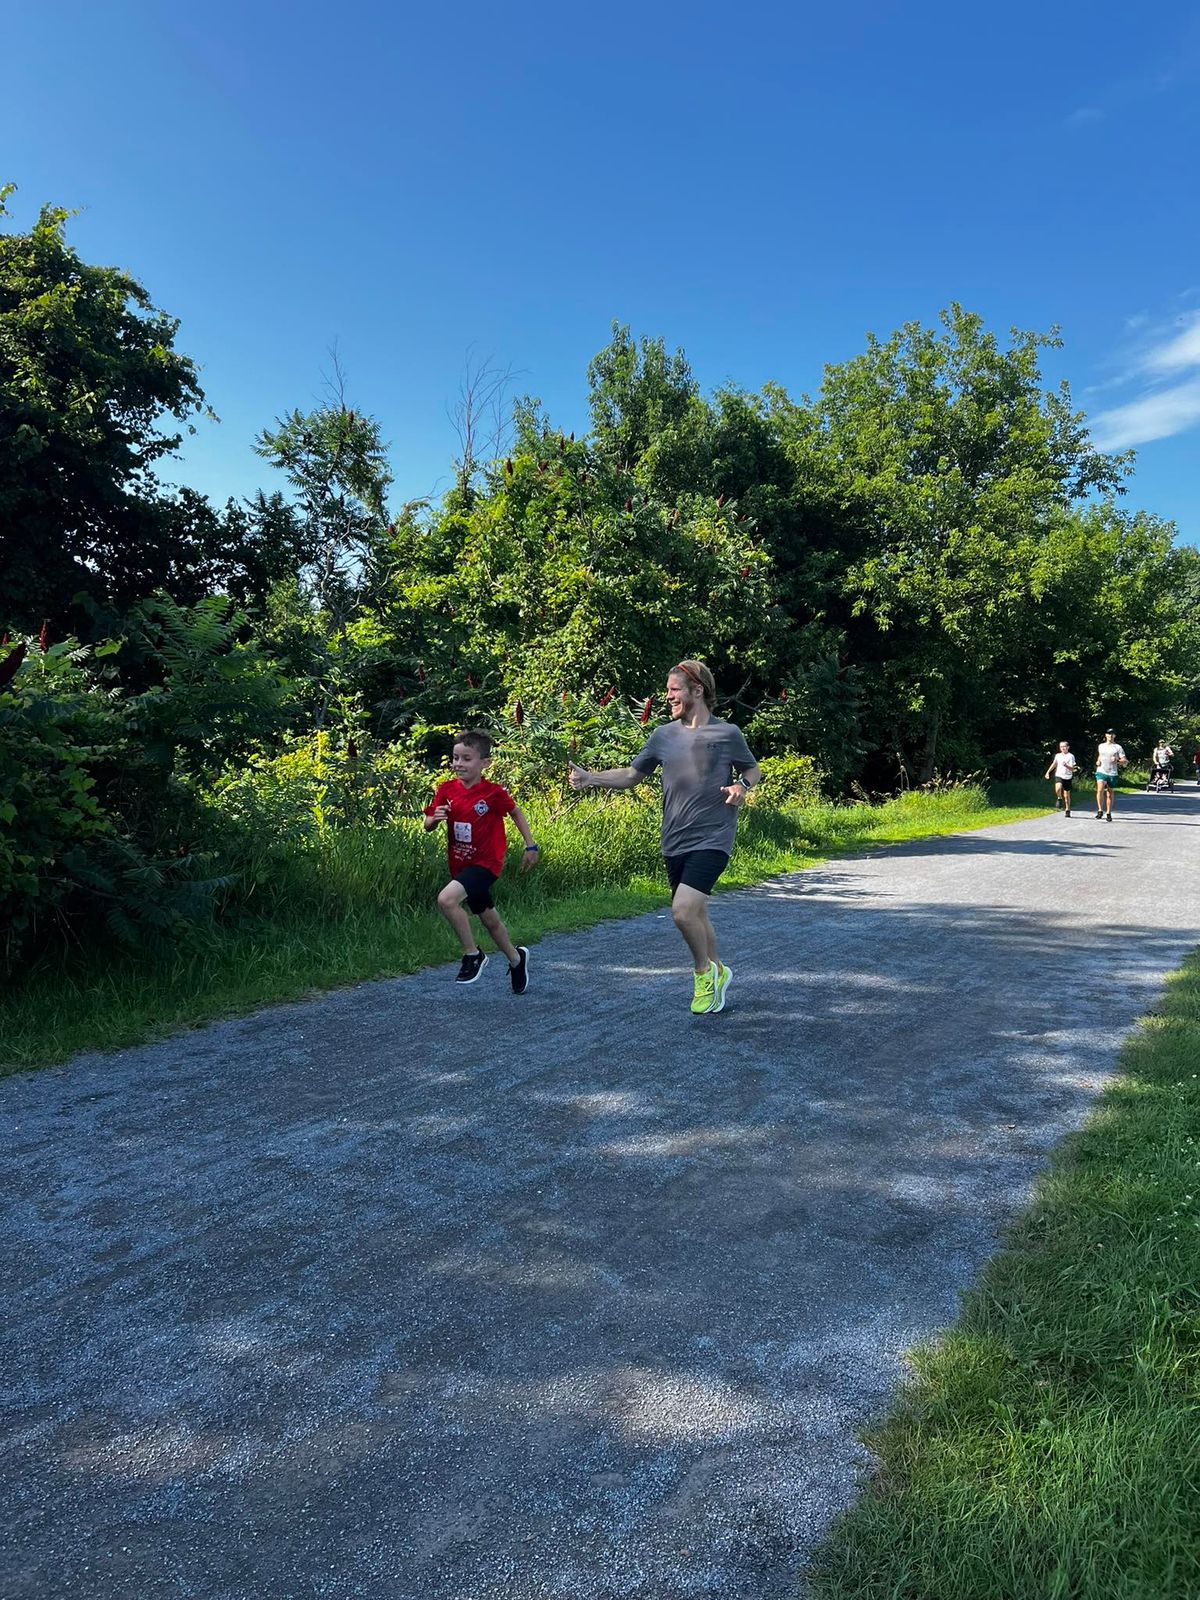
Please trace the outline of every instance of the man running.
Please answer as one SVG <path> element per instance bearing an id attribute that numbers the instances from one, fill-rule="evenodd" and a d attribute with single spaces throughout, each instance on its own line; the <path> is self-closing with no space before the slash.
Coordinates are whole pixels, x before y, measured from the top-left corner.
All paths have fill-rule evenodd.
<path id="1" fill-rule="evenodd" d="M 762 775 L 739 727 L 713 716 L 716 693 L 712 671 L 696 660 L 684 660 L 668 673 L 666 695 L 672 721 L 656 728 L 629 767 L 593 773 L 572 764 L 568 781 L 576 792 L 587 788 L 626 789 L 634 786 L 662 767 L 663 809 L 661 847 L 672 892 L 672 916 L 694 959 L 693 1014 L 722 1011 L 733 972 L 718 959 L 715 932 L 708 914 L 708 899 L 733 850 L 738 810 Z"/>
<path id="2" fill-rule="evenodd" d="M 1078 765 L 1077 760 L 1071 752 L 1069 741 L 1060 740 L 1058 751 L 1053 757 L 1045 775 L 1048 780 L 1053 772 L 1055 780 L 1056 809 L 1065 809 L 1065 816 L 1069 818 L 1072 814 L 1071 810 L 1073 777 Z"/>
<path id="3" fill-rule="evenodd" d="M 1104 741 L 1098 746 L 1096 773 L 1096 819 L 1112 823 L 1113 790 L 1121 769 L 1127 765 L 1127 758 L 1123 749 L 1115 740 L 1114 730 L 1105 730 Z"/>

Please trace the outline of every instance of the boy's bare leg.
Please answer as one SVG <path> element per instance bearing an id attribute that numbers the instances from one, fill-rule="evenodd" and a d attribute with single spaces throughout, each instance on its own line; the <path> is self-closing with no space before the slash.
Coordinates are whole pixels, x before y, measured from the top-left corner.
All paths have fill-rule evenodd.
<path id="1" fill-rule="evenodd" d="M 511 965 L 516 965 L 520 958 L 516 947 L 512 944 L 504 924 L 496 909 L 492 907 L 480 914 L 480 920 L 498 949 L 505 955 Z"/>
<path id="2" fill-rule="evenodd" d="M 708 896 L 685 884 L 680 884 L 672 898 L 672 916 L 693 957 L 696 973 L 706 973 L 716 960 L 716 934 L 708 914 Z"/>
<path id="3" fill-rule="evenodd" d="M 439 894 L 437 903 L 439 909 L 459 938 L 464 954 L 476 954 L 479 946 L 473 936 L 469 916 L 465 908 L 465 889 L 453 879 Z"/>

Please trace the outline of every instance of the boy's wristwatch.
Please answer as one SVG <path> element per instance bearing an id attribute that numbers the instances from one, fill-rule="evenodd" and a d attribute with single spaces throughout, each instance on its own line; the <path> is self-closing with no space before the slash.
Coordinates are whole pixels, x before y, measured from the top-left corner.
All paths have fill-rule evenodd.
<path id="1" fill-rule="evenodd" d="M 525 853 L 535 852 L 536 853 L 540 853 L 540 846 L 535 843 L 531 843 L 525 846 Z"/>

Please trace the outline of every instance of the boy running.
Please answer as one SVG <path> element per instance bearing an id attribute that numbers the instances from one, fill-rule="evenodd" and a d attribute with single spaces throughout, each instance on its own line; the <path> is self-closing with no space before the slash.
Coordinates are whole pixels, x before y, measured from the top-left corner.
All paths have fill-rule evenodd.
<path id="1" fill-rule="evenodd" d="M 438 907 L 459 937 L 463 953 L 457 983 L 474 983 L 488 960 L 474 940 L 467 908 L 479 918 L 494 943 L 509 961 L 512 992 L 522 994 L 527 990 L 529 949 L 514 946 L 494 906 L 491 891 L 503 868 L 506 846 L 505 818 L 510 815 L 526 845 L 521 870 L 529 870 L 538 861 L 539 847 L 534 843 L 527 819 L 506 790 L 482 777 L 491 757 L 491 738 L 479 730 L 465 730 L 455 738 L 451 764 L 456 777 L 439 785 L 425 813 L 424 826 L 427 833 L 446 821 L 450 880 L 438 895 Z"/>
<path id="2" fill-rule="evenodd" d="M 700 662 L 686 659 L 668 673 L 666 695 L 672 721 L 656 728 L 629 767 L 594 773 L 572 764 L 568 780 L 575 791 L 591 787 L 629 789 L 662 767 L 663 811 L 661 845 L 672 894 L 672 916 L 694 959 L 694 991 L 690 1010 L 696 1015 L 723 1010 L 732 973 L 717 957 L 716 937 L 708 912 L 708 899 L 732 852 L 738 811 L 751 788 L 761 780 L 760 770 L 739 727 L 712 716 L 716 695 L 712 672 Z"/>
<path id="3" fill-rule="evenodd" d="M 1098 747 L 1096 773 L 1096 819 L 1112 823 L 1113 791 L 1120 771 L 1128 762 L 1123 748 L 1115 741 L 1114 731 L 1110 729 L 1105 731 L 1104 740 Z"/>
<path id="4" fill-rule="evenodd" d="M 1069 740 L 1060 740 L 1057 754 L 1052 757 L 1051 762 L 1044 776 L 1048 779 L 1053 771 L 1055 780 L 1056 809 L 1064 809 L 1066 817 L 1071 817 L 1072 782 L 1078 764 L 1070 749 Z"/>

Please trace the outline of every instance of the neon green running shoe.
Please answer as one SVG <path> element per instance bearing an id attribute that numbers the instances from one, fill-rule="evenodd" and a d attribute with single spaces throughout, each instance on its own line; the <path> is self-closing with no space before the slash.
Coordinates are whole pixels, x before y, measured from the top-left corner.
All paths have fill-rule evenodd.
<path id="1" fill-rule="evenodd" d="M 715 999 L 716 962 L 706 972 L 694 974 L 694 993 L 690 1008 L 693 1014 L 705 1014 L 713 1008 Z"/>
<path id="2" fill-rule="evenodd" d="M 724 1009 L 727 991 L 733 975 L 731 969 L 718 962 L 714 988 L 714 1002 L 711 1008 L 712 1012 L 719 1012 Z"/>

